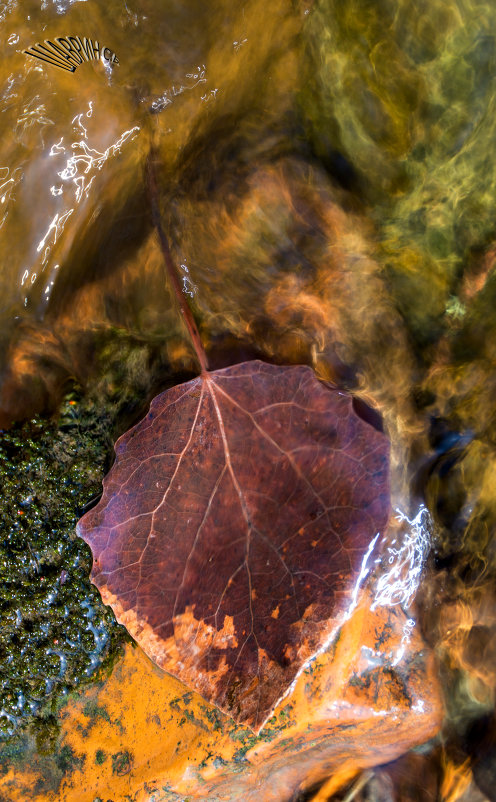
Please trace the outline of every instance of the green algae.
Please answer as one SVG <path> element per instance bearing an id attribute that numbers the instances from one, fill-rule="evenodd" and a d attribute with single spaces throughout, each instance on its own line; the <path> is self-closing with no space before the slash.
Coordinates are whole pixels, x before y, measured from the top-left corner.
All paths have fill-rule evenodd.
<path id="1" fill-rule="evenodd" d="M 95 763 L 98 765 L 103 765 L 107 758 L 107 755 L 104 749 L 98 749 L 95 754 Z"/>
<path id="2" fill-rule="evenodd" d="M 112 755 L 112 773 L 121 776 L 126 774 L 130 772 L 132 767 L 133 757 L 128 751 L 121 751 Z"/>
<path id="3" fill-rule="evenodd" d="M 58 735 L 55 713 L 71 692 L 94 680 L 112 664 L 126 635 L 89 581 L 91 558 L 88 547 L 75 535 L 75 525 L 83 509 L 100 492 L 102 476 L 106 470 L 112 441 L 113 417 L 74 390 L 65 397 L 57 420 L 34 419 L 1 434 L 0 443 L 0 579 L 3 589 L 0 605 L 0 738 L 4 740 L 31 724 L 35 725 L 37 748 L 42 755 L 52 752 Z"/>

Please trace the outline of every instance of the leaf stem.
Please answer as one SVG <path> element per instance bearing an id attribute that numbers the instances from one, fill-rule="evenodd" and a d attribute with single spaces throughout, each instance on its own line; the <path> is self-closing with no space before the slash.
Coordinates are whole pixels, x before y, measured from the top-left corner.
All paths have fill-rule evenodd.
<path id="1" fill-rule="evenodd" d="M 151 209 L 153 223 L 157 231 L 166 268 L 182 316 L 190 337 L 200 365 L 202 376 L 208 372 L 208 361 L 193 314 L 183 292 L 177 269 L 172 257 L 168 241 L 162 225 L 158 196 L 158 190 L 155 167 L 156 151 L 152 146 L 147 159 L 146 168 L 146 179 Z"/>

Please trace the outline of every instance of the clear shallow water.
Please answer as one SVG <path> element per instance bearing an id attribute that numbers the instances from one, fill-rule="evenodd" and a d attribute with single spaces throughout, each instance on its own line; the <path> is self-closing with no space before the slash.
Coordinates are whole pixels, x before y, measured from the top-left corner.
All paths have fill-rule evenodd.
<path id="1" fill-rule="evenodd" d="M 491 714 L 495 694 L 492 661 L 495 496 L 494 467 L 494 132 L 496 13 L 492 5 L 478 2 L 380 3 L 248 4 L 81 2 L 2 5 L 0 188 L 0 369 L 0 423 L 52 410 L 74 379 L 106 404 L 120 394 L 127 401 L 114 412 L 121 428 L 155 390 L 197 369 L 165 281 L 162 261 L 151 226 L 143 177 L 144 161 L 153 141 L 159 149 L 162 216 L 213 367 L 257 355 L 274 361 L 310 363 L 320 375 L 356 392 L 380 410 L 392 444 L 393 503 L 413 518 L 424 499 L 435 521 L 435 557 L 431 557 L 432 580 L 421 587 L 420 620 L 429 643 L 438 650 L 447 687 L 448 737 L 459 738 L 471 721 Z M 22 50 L 42 40 L 67 35 L 88 36 L 115 51 L 119 66 L 88 63 L 69 74 L 21 54 Z"/>

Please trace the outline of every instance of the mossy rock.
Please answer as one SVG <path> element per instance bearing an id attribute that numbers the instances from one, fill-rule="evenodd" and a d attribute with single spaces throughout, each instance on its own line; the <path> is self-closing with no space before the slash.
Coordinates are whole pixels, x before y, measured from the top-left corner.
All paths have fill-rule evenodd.
<path id="1" fill-rule="evenodd" d="M 86 545 L 75 535 L 75 524 L 83 509 L 99 492 L 111 449 L 113 417 L 109 411 L 103 411 L 76 390 L 66 396 L 57 421 L 37 418 L 0 434 L 0 522 L 2 533 L 0 544 L 0 579 L 3 590 L 0 602 L 0 739 L 4 740 L 34 722 L 39 752 L 52 752 L 57 735 L 56 710 L 72 691 L 91 681 L 111 665 L 126 635 L 88 580 L 91 557 Z"/>

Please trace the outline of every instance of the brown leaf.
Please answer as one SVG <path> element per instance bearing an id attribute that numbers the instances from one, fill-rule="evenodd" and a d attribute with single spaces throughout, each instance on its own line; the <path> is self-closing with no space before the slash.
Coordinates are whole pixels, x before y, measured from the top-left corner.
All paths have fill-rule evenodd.
<path id="1" fill-rule="evenodd" d="M 388 439 L 355 413 L 351 397 L 318 381 L 308 367 L 278 367 L 255 361 L 208 373 L 155 397 L 146 418 L 116 442 L 116 462 L 105 481 L 102 501 L 78 523 L 78 533 L 91 547 L 94 558 L 92 578 L 120 621 L 155 662 L 241 722 L 259 730 L 304 664 L 327 642 L 348 602 L 370 540 L 385 527 L 389 514 Z"/>

